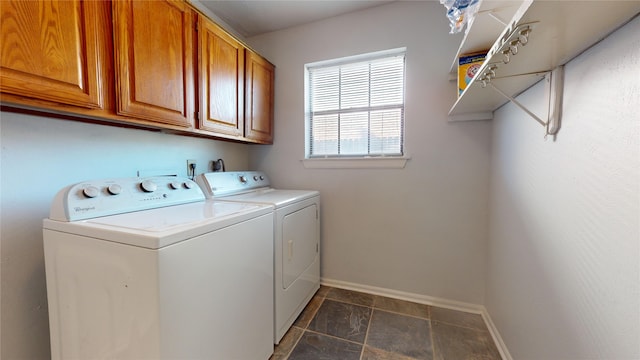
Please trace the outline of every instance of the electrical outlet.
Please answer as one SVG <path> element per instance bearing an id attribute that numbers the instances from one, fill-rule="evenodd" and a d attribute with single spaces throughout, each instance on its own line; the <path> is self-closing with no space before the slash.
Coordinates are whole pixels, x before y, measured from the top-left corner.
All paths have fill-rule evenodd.
<path id="1" fill-rule="evenodd" d="M 195 172 L 196 160 L 194 159 L 188 159 L 187 162 L 187 170 L 186 174 L 190 177 L 195 176 Z M 194 167 L 194 169 L 191 168 Z"/>

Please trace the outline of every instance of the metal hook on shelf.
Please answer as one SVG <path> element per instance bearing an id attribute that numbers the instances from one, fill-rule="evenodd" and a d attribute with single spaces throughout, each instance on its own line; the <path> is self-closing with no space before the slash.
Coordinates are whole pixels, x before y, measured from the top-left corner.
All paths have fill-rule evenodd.
<path id="1" fill-rule="evenodd" d="M 511 55 L 515 55 L 514 56 L 518 53 L 518 48 L 519 40 L 515 40 L 510 42 L 509 48 Z"/>
<path id="2" fill-rule="evenodd" d="M 510 61 L 510 49 L 506 49 L 502 51 L 502 53 L 504 56 L 504 58 L 502 62 L 505 64 L 508 64 Z"/>
<path id="3" fill-rule="evenodd" d="M 523 29 L 519 32 L 518 39 L 518 43 L 519 41 L 520 45 L 525 46 L 528 42 L 528 37 L 531 31 L 531 29 L 527 27 L 527 28 Z"/>
<path id="4" fill-rule="evenodd" d="M 491 78 L 495 78 L 496 76 L 496 71 L 498 67 L 498 65 L 496 64 L 491 64 L 489 65 L 488 65 L 487 69 L 485 72 L 485 76 L 487 76 Z"/>
<path id="5" fill-rule="evenodd" d="M 482 82 L 482 88 L 486 88 L 489 83 L 491 82 L 491 78 L 487 76 L 486 72 L 479 80 Z"/>
<path id="6" fill-rule="evenodd" d="M 492 79 L 496 77 L 496 72 L 494 71 L 498 68 L 498 64 L 489 64 L 487 68 L 482 74 L 483 75 L 477 79 L 482 82 L 482 88 L 486 88 L 486 86 L 490 83 Z"/>

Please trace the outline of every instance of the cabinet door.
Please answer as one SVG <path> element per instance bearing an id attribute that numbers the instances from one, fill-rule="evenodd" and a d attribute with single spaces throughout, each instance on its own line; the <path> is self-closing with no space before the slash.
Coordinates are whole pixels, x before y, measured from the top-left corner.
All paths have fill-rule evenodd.
<path id="1" fill-rule="evenodd" d="M 244 46 L 215 24 L 200 15 L 198 28 L 199 44 L 198 52 L 199 66 L 200 107 L 199 112 L 199 128 L 219 133 L 236 136 L 242 136 L 244 129 L 244 101 L 243 97 L 244 89 Z"/>
<path id="2" fill-rule="evenodd" d="M 275 67 L 270 63 L 252 51 L 246 50 L 245 85 L 245 137 L 260 143 L 272 143 L 273 137 L 274 76 Z"/>
<path id="3" fill-rule="evenodd" d="M 193 22 L 193 12 L 184 1 L 142 1 L 121 0 L 113 2 L 115 63 L 117 102 L 117 114 L 155 122 L 188 127 L 193 126 L 194 114 L 194 80 L 192 44 Z"/>
<path id="4" fill-rule="evenodd" d="M 41 1 L 14 1 L 0 0 L 1 24 L 0 92 L 35 99 L 88 108 L 103 108 L 103 101 L 100 90 L 101 85 L 102 47 L 97 44 L 98 39 L 97 32 L 103 30 L 97 25 L 100 14 L 98 10 L 99 3 L 92 1 L 45 0 Z"/>

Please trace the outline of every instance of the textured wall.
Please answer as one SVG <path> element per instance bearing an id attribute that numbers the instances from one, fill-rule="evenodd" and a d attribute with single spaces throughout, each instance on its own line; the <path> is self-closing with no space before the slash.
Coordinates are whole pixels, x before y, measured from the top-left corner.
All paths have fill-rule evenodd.
<path id="1" fill-rule="evenodd" d="M 496 112 L 492 157 L 491 210 L 487 296 L 486 305 L 514 359 L 639 359 L 640 354 L 640 116 L 640 17 L 566 65 L 562 127 L 555 141 L 543 138 L 543 128 L 510 104 Z M 544 92 L 539 84 L 519 98 L 540 114 L 546 110 Z"/>
<path id="2" fill-rule="evenodd" d="M 51 201 L 58 190 L 67 185 L 89 179 L 108 177 L 135 177 L 137 170 L 153 171 L 166 169 L 186 176 L 186 159 L 196 159 L 200 165 L 200 173 L 209 160 L 223 157 L 229 170 L 244 169 L 247 165 L 248 146 L 146 131 L 96 125 L 2 112 L 0 116 L 1 173 L 0 234 L 1 260 L 1 333 L 2 351 L 0 358 L 9 360 L 26 359 L 49 359 L 49 331 L 42 240 L 42 219 L 48 216 Z"/>
<path id="3" fill-rule="evenodd" d="M 251 146 L 251 165 L 269 173 L 276 186 L 283 188 L 312 188 L 320 190 L 322 195 L 322 274 L 324 278 L 478 304 L 483 302 L 488 196 L 488 178 L 491 122 L 447 123 L 447 113 L 456 96 L 456 84 L 448 81 L 448 72 L 461 38 L 450 35 L 443 7 L 437 2 L 401 1 L 249 39 L 250 43 L 276 65 L 275 112 L 275 145 L 265 147 Z M 304 157 L 304 64 L 312 62 L 406 46 L 406 151 L 411 158 L 404 169 L 305 169 L 301 161 Z"/>

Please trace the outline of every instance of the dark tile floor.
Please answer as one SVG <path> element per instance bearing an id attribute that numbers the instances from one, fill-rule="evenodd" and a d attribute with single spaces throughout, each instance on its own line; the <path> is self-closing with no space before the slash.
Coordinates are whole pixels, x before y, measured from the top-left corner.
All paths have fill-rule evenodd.
<path id="1" fill-rule="evenodd" d="M 421 359 L 434 360 L 501 360 L 500 355 L 481 316 L 473 314 L 441 308 L 358 292 L 322 286 L 276 348 L 270 360 L 413 360 Z"/>

